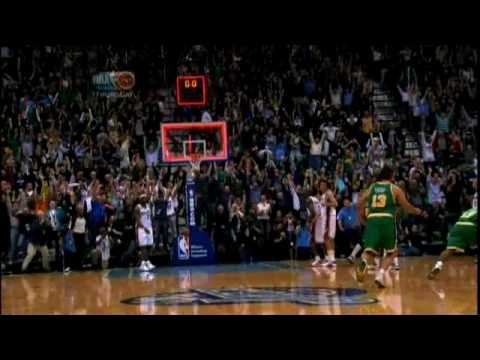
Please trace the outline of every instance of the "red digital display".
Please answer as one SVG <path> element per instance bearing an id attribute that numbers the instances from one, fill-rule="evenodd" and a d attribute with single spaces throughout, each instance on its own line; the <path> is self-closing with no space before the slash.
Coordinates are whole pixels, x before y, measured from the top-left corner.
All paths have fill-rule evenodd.
<path id="1" fill-rule="evenodd" d="M 205 106 L 207 103 L 207 81 L 206 76 L 178 76 L 177 79 L 176 85 L 177 105 L 182 106 Z"/>

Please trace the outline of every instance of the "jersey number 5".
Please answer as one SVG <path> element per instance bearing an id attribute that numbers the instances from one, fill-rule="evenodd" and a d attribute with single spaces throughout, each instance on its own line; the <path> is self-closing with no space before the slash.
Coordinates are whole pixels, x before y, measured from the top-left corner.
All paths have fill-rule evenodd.
<path id="1" fill-rule="evenodd" d="M 371 203 L 372 208 L 383 208 L 386 206 L 386 202 L 387 198 L 386 195 L 382 194 L 378 195 L 373 195 L 372 200 L 372 205 Z"/>

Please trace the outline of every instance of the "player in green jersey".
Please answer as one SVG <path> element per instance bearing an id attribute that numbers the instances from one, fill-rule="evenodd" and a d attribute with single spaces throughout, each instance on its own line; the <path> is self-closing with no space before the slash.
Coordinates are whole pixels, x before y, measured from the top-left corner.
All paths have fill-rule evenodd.
<path id="1" fill-rule="evenodd" d="M 397 250 L 396 235 L 396 228 L 395 219 L 398 205 L 408 213 L 427 218 L 428 214 L 420 209 L 416 208 L 409 203 L 405 196 L 404 192 L 397 186 L 393 184 L 394 178 L 394 172 L 391 166 L 385 165 L 380 172 L 375 183 L 372 184 L 359 202 L 366 211 L 362 211 L 359 213 L 366 217 L 366 225 L 363 237 L 364 250 L 361 257 L 361 260 L 356 269 L 357 281 L 362 282 L 365 276 L 368 264 L 374 256 L 380 256 L 381 259 L 384 251 L 386 256 L 382 259 L 381 266 L 375 278 L 375 282 L 379 288 L 385 288 L 384 273 L 388 269 Z"/>
<path id="2" fill-rule="evenodd" d="M 467 248 L 475 248 L 477 243 L 477 208 L 475 207 L 464 212 L 448 234 L 447 243 L 447 247 L 440 255 L 435 265 L 428 275 L 428 279 L 434 279 L 439 274 L 442 269 L 444 261 L 449 257 L 455 254 L 459 254 L 464 253 Z"/>

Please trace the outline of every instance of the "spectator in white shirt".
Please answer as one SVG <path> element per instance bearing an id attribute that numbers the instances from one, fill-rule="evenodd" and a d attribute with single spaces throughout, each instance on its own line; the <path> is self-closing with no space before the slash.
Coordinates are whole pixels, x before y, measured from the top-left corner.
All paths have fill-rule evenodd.
<path id="1" fill-rule="evenodd" d="M 408 103 L 409 99 L 408 89 L 407 91 L 406 91 L 401 88 L 400 85 L 397 85 L 397 87 L 401 96 L 401 99 L 403 103 Z"/>
<path id="2" fill-rule="evenodd" d="M 310 149 L 309 166 L 317 171 L 319 171 L 322 166 L 321 158 L 322 154 L 322 148 L 325 136 L 325 133 L 322 134 L 322 138 L 319 138 L 318 135 L 314 137 L 312 132 L 310 131 L 309 135 L 310 141 Z"/>
<path id="3" fill-rule="evenodd" d="M 265 195 L 261 195 L 261 201 L 257 205 L 256 211 L 257 215 L 257 220 L 260 226 L 263 237 L 264 243 L 269 241 L 270 237 L 271 229 L 270 219 L 272 210 L 271 205 L 267 200 Z"/>
<path id="4" fill-rule="evenodd" d="M 157 166 L 159 159 L 159 151 L 161 146 L 161 142 L 157 140 L 157 144 L 155 147 L 155 144 L 151 143 L 147 149 L 146 142 L 146 137 L 144 137 L 144 142 L 145 160 L 147 167 L 153 167 Z"/>
<path id="5" fill-rule="evenodd" d="M 336 139 L 336 132 L 340 129 L 337 127 L 333 126 L 332 122 L 330 120 L 327 125 L 328 126 L 323 126 L 322 125 L 321 130 L 326 132 L 328 141 L 334 143 Z"/>
<path id="6" fill-rule="evenodd" d="M 432 168 L 429 166 L 427 178 L 426 180 L 427 186 L 428 201 L 432 205 L 435 203 L 440 204 L 444 204 L 444 194 L 441 188 L 443 184 L 443 180 L 437 171 L 432 176 Z"/>
<path id="7" fill-rule="evenodd" d="M 425 173 L 424 168 L 424 166 L 421 158 L 417 158 L 413 161 L 413 165 L 409 171 L 409 179 L 411 180 L 415 178 L 415 174 L 418 172 L 423 174 Z"/>
<path id="8" fill-rule="evenodd" d="M 409 89 L 408 94 L 407 92 L 408 99 L 408 103 L 411 111 L 413 111 L 415 117 L 415 109 L 417 105 L 419 96 L 415 85 L 412 85 Z"/>
<path id="9" fill-rule="evenodd" d="M 370 134 L 370 138 L 367 144 L 367 150 L 368 164 L 373 168 L 382 168 L 384 164 L 385 152 L 386 146 L 383 139 L 382 133 L 379 133 L 379 137 L 373 137 L 373 134 Z"/>
<path id="10" fill-rule="evenodd" d="M 130 141 L 128 135 L 123 141 L 120 148 L 119 152 L 120 158 L 121 156 L 120 167 L 121 169 L 125 169 L 130 167 L 130 160 L 129 151 Z"/>
<path id="11" fill-rule="evenodd" d="M 420 132 L 420 137 L 422 149 L 422 153 L 423 161 L 426 163 L 430 163 L 435 162 L 435 158 L 432 145 L 433 144 L 432 137 L 428 135 L 428 140 L 426 137 L 424 131 Z M 435 131 L 434 133 L 433 137 L 434 135 L 435 137 Z"/>
<path id="12" fill-rule="evenodd" d="M 331 85 L 330 86 L 330 93 L 331 103 L 333 107 L 339 108 L 341 107 L 342 99 L 342 95 L 343 91 L 341 87 L 339 86 L 334 89 L 333 89 Z"/>

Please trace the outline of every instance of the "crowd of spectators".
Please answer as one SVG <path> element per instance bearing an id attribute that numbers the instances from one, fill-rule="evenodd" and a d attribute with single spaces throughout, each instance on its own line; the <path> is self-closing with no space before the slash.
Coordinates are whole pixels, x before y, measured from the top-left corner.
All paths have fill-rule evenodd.
<path id="1" fill-rule="evenodd" d="M 415 206 L 428 209 L 431 215 L 426 221 L 400 215 L 399 237 L 408 255 L 422 254 L 425 243 L 445 240 L 447 230 L 476 198 L 477 172 L 476 131 L 478 115 L 478 49 L 467 45 L 356 46 L 278 45 L 230 46 L 206 45 L 123 48 L 111 46 L 72 47 L 64 46 L 31 46 L 1 49 L 0 126 L 1 199 L 0 206 L 2 267 L 20 260 L 25 271 L 38 250 L 42 254 L 45 271 L 50 268 L 49 256 L 53 258 L 54 270 L 79 269 L 96 264 L 97 255 L 110 248 L 116 265 L 133 265 L 136 261 L 133 209 L 141 193 L 148 193 L 154 216 L 155 247 L 160 251 L 168 252 L 185 215 L 185 186 L 188 167 L 162 163 L 159 128 L 162 122 L 223 120 L 228 123 L 229 161 L 202 164 L 196 178 L 198 224 L 211 235 L 218 261 L 229 262 L 289 258 L 297 243 L 308 243 L 305 202 L 317 180 L 326 178 L 338 201 L 337 256 L 347 256 L 360 235 L 355 205 L 359 195 L 374 179 L 375 172 L 386 162 L 395 166 L 397 182 Z M 205 109 L 176 108 L 171 114 L 165 110 L 177 74 L 207 74 L 209 102 Z M 120 98 L 98 97 L 91 88 L 91 77 L 99 71 L 124 70 L 135 72 L 137 82 L 134 97 Z M 374 93 L 376 86 L 390 92 L 397 103 L 394 122 L 379 120 L 375 114 Z M 421 147 L 420 157 L 406 156 L 406 135 L 411 134 Z"/>

